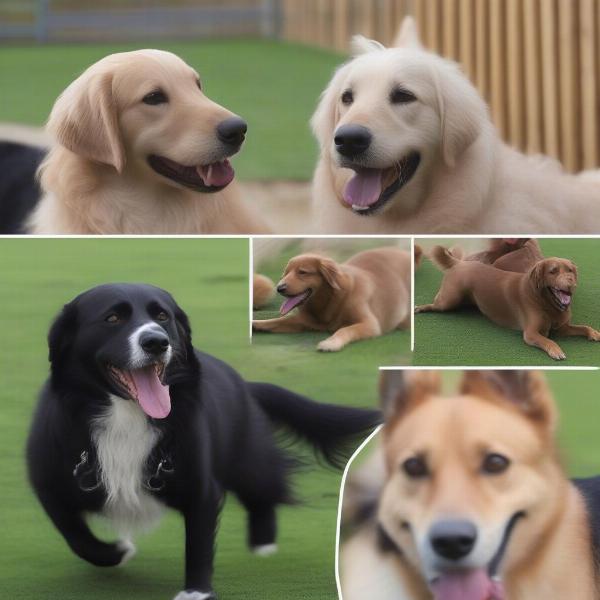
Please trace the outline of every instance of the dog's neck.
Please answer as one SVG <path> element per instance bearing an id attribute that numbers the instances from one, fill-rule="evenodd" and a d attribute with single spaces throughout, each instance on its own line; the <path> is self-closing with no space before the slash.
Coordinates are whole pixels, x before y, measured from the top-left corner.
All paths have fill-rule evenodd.
<path id="1" fill-rule="evenodd" d="M 340 266 L 342 273 L 338 280 L 339 290 L 327 284 L 322 285 L 319 289 L 314 292 L 309 300 L 306 304 L 306 309 L 319 321 L 328 323 L 334 320 L 336 316 L 340 311 L 342 304 L 347 301 L 351 294 L 353 285 L 352 280 L 343 270 L 343 266 Z"/>

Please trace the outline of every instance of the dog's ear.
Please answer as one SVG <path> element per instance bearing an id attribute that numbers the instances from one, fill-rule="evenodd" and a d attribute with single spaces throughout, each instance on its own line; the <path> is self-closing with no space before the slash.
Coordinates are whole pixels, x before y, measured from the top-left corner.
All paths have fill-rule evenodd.
<path id="1" fill-rule="evenodd" d="M 430 68 L 436 96 L 436 104 L 440 122 L 440 133 L 442 157 L 448 167 L 454 167 L 458 158 L 475 141 L 482 131 L 483 127 L 488 126 L 489 118 L 487 106 L 475 88 L 462 73 L 459 66 L 447 63 L 443 68 L 432 64 Z"/>
<path id="2" fill-rule="evenodd" d="M 529 274 L 529 278 L 531 283 L 536 290 L 541 290 L 544 288 L 545 284 L 546 260 L 543 260 L 538 262 L 530 269 Z"/>
<path id="3" fill-rule="evenodd" d="M 408 409 L 423 400 L 428 396 L 439 393 L 441 388 L 441 377 L 439 371 L 417 370 L 405 370 L 396 369 L 382 371 L 380 376 L 379 387 L 380 402 L 386 423 L 405 414 Z"/>
<path id="4" fill-rule="evenodd" d="M 191 326 L 187 315 L 176 303 L 175 305 L 174 314 L 178 332 L 184 342 L 186 352 L 193 351 Z"/>
<path id="5" fill-rule="evenodd" d="M 569 261 L 571 267 L 575 276 L 576 282 L 578 279 L 578 270 L 577 266 L 573 261 Z"/>
<path id="6" fill-rule="evenodd" d="M 532 421 L 547 431 L 553 433 L 555 429 L 557 420 L 557 413 L 554 401 L 545 377 L 541 372 L 528 370 L 469 370 L 464 374 L 460 391 L 465 394 L 473 395 L 497 402 L 507 403 L 525 415 Z"/>
<path id="7" fill-rule="evenodd" d="M 67 87 L 57 100 L 53 108 L 46 127 L 56 138 L 59 143 L 74 153 L 93 161 L 113 166 L 120 173 L 125 165 L 125 157 L 119 128 L 117 108 L 113 92 L 113 74 L 109 72 L 102 72 L 93 66 Z"/>
<path id="8" fill-rule="evenodd" d="M 77 325 L 77 312 L 75 300 L 63 306 L 62 310 L 55 319 L 48 333 L 48 345 L 49 353 L 48 357 L 51 364 L 51 368 L 53 372 L 58 372 L 61 368 L 68 356 L 70 350 L 75 338 Z"/>
<path id="9" fill-rule="evenodd" d="M 415 48 L 422 49 L 424 48 L 420 38 L 417 24 L 415 20 L 412 16 L 405 16 L 395 37 L 392 46 L 399 48 Z"/>
<path id="10" fill-rule="evenodd" d="M 318 270 L 329 286 L 335 290 L 341 290 L 341 280 L 342 274 L 336 262 L 331 259 L 325 258 L 320 258 L 319 263 Z"/>
<path id="11" fill-rule="evenodd" d="M 356 57 L 367 53 L 380 51 L 386 49 L 384 45 L 377 41 L 365 37 L 361 35 L 357 35 L 352 38 L 351 42 L 351 46 L 352 56 Z"/>

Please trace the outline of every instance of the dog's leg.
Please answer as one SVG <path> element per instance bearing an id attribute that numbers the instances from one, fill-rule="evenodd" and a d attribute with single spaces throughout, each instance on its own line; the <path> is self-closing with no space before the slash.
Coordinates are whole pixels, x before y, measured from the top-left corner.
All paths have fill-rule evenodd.
<path id="1" fill-rule="evenodd" d="M 301 314 L 294 314 L 294 315 L 264 320 L 253 320 L 252 327 L 254 331 L 259 331 L 277 333 L 295 333 L 310 330 L 311 328 L 307 320 L 303 318 Z"/>
<path id="2" fill-rule="evenodd" d="M 537 347 L 546 352 L 549 356 L 555 360 L 563 360 L 567 358 L 565 354 L 558 344 L 539 333 L 536 329 L 530 328 L 532 329 L 525 329 L 523 333 L 523 338 L 526 344 Z"/>
<path id="3" fill-rule="evenodd" d="M 600 331 L 598 331 L 589 326 L 581 325 L 576 325 L 566 324 L 556 330 L 558 335 L 567 336 L 578 336 L 587 337 L 588 340 L 593 341 L 600 341 Z"/>
<path id="4" fill-rule="evenodd" d="M 82 559 L 98 567 L 108 567 L 121 565 L 128 561 L 135 553 L 135 546 L 129 541 L 110 543 L 102 542 L 95 537 L 84 520 L 81 514 L 64 505 L 61 501 L 55 498 L 41 494 L 40 500 L 50 518 L 62 535 L 73 552 Z"/>
<path id="5" fill-rule="evenodd" d="M 433 303 L 417 306 L 415 306 L 415 312 L 416 314 L 424 312 L 443 312 L 451 310 L 460 306 L 463 302 L 464 296 L 459 286 L 453 284 L 453 283 L 447 274 L 442 281 L 441 287 L 435 297 Z"/>
<path id="6" fill-rule="evenodd" d="M 347 345 L 352 342 L 364 339 L 375 337 L 381 334 L 381 330 L 377 322 L 373 320 L 359 323 L 338 329 L 334 334 L 317 345 L 318 350 L 324 352 L 333 352 L 341 350 Z"/>
<path id="7" fill-rule="evenodd" d="M 218 515 L 221 505 L 221 498 L 215 486 L 204 498 L 189 498 L 185 512 L 184 510 L 185 530 L 185 590 L 177 594 L 174 600 L 216 600 L 216 595 L 212 589 L 211 581 L 213 569 L 214 547 Z"/>

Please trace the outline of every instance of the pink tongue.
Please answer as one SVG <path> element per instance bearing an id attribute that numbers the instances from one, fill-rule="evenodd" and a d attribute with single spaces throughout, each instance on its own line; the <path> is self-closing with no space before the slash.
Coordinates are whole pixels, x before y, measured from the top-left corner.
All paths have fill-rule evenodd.
<path id="1" fill-rule="evenodd" d="M 197 167 L 197 172 L 207 186 L 223 187 L 229 184 L 233 180 L 235 173 L 229 161 L 227 159 L 205 166 L 201 166 Z"/>
<path id="2" fill-rule="evenodd" d="M 500 583 L 492 581 L 484 569 L 470 571 L 458 572 L 445 574 L 440 577 L 431 584 L 431 588 L 434 594 L 435 600 L 504 600 L 503 588 Z"/>
<path id="3" fill-rule="evenodd" d="M 571 302 L 571 296 L 559 290 L 557 290 L 557 294 L 561 302 L 565 305 L 569 305 Z"/>
<path id="4" fill-rule="evenodd" d="M 345 187 L 344 192 L 344 199 L 347 204 L 362 207 L 368 207 L 375 203 L 380 197 L 382 190 L 382 183 L 381 181 L 382 171 L 375 169 L 361 169 L 352 177 Z"/>
<path id="5" fill-rule="evenodd" d="M 137 391 L 137 399 L 141 407 L 148 416 L 158 419 L 162 419 L 168 416 L 171 410 L 171 402 L 169 392 L 169 386 L 163 386 L 158 377 L 154 367 L 151 366 L 141 369 L 132 370 L 130 373 Z"/>
<path id="6" fill-rule="evenodd" d="M 280 315 L 284 315 L 288 313 L 304 299 L 306 295 L 306 292 L 302 294 L 287 298 L 283 303 L 280 308 Z"/>

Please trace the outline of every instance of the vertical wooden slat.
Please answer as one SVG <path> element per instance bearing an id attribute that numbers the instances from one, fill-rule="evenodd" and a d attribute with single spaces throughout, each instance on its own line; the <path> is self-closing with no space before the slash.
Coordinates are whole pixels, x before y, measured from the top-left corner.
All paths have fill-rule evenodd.
<path id="1" fill-rule="evenodd" d="M 377 39 L 385 45 L 390 45 L 393 38 L 394 33 L 393 4 L 392 0 L 379 0 L 376 6 L 375 16 L 377 28 Z"/>
<path id="2" fill-rule="evenodd" d="M 472 81 L 475 81 L 476 77 L 475 37 L 474 24 L 474 20 L 475 12 L 472 0 L 460 0 L 459 9 L 459 59 L 462 64 L 465 71 Z"/>
<path id="3" fill-rule="evenodd" d="M 489 66 L 488 55 L 488 20 L 487 16 L 488 8 L 488 0 L 475 0 L 475 20 L 476 42 L 476 83 L 480 92 L 484 97 L 488 97 Z"/>
<path id="4" fill-rule="evenodd" d="M 557 8 L 554 0 L 544 0 L 541 4 L 541 38 L 542 74 L 543 86 L 541 91 L 543 95 L 543 121 L 545 145 L 543 152 L 557 158 L 560 158 L 560 143 L 559 136 L 560 130 L 558 101 L 559 93 L 557 47 Z"/>
<path id="5" fill-rule="evenodd" d="M 526 145 L 526 150 L 531 153 L 541 153 L 543 146 L 542 123 L 542 112 L 540 92 L 541 86 L 541 67 L 539 45 L 539 17 L 538 4 L 536 0 L 523 0 L 524 40 L 526 99 L 526 130 L 527 134 Z"/>
<path id="6" fill-rule="evenodd" d="M 427 27 L 428 33 L 427 46 L 433 50 L 440 53 L 442 52 L 441 36 L 440 15 L 438 0 L 426 0 L 427 10 L 426 16 L 428 23 Z"/>
<path id="7" fill-rule="evenodd" d="M 560 83 L 560 99 L 562 154 L 561 158 L 566 168 L 571 171 L 577 170 L 579 162 L 579 156 L 577 138 L 579 109 L 577 99 L 578 79 L 577 75 L 578 65 L 576 49 L 576 24 L 575 13 L 572 0 L 559 0 L 559 12 L 558 16 L 559 30 L 559 65 L 561 74 Z"/>
<path id="8" fill-rule="evenodd" d="M 523 49 L 522 38 L 523 32 L 521 10 L 521 0 L 507 0 L 506 12 L 507 24 L 507 90 L 508 94 L 507 111 L 507 119 L 508 135 L 511 143 L 520 148 L 524 146 L 524 106 L 525 100 L 524 96 L 523 63 Z"/>
<path id="9" fill-rule="evenodd" d="M 350 36 L 349 27 L 349 5 L 348 0 L 335 0 L 334 7 L 334 46 L 336 50 L 341 51 L 347 50 Z"/>
<path id="10" fill-rule="evenodd" d="M 502 9 L 504 0 L 488 0 L 490 9 L 489 13 L 490 49 L 490 100 L 491 110 L 494 121 L 501 136 L 506 136 L 506 130 L 505 97 L 504 93 L 506 89 L 504 73 L 503 68 L 505 56 L 505 51 L 503 45 L 503 36 L 504 22 Z"/>
<path id="11" fill-rule="evenodd" d="M 580 0 L 581 4 L 580 15 L 580 42 L 581 66 L 582 96 L 581 100 L 582 118 L 581 138 L 582 142 L 582 168 L 591 168 L 598 165 L 598 121 L 596 87 L 597 77 L 595 58 L 595 42 L 594 38 L 595 22 L 594 0 Z"/>
<path id="12" fill-rule="evenodd" d="M 427 46 L 429 42 L 429 33 L 428 28 L 429 22 L 427 18 L 427 11 L 426 0 L 414 0 L 414 14 L 419 30 L 422 42 Z"/>
<path id="13" fill-rule="evenodd" d="M 458 34 L 457 30 L 458 24 L 458 0 L 444 0 L 443 4 L 438 8 L 442 22 L 443 40 L 443 54 L 447 57 L 451 58 L 455 60 L 458 58 Z"/>

